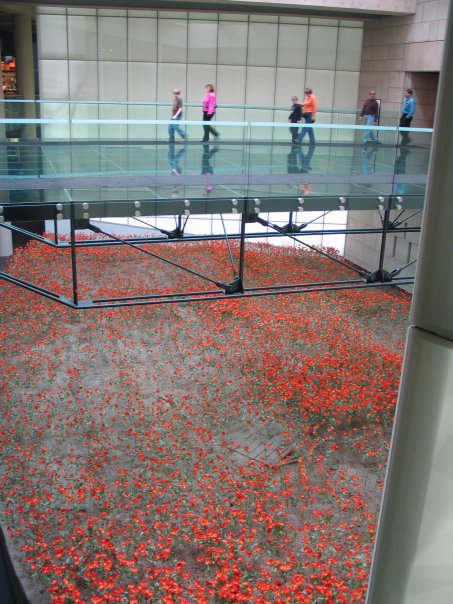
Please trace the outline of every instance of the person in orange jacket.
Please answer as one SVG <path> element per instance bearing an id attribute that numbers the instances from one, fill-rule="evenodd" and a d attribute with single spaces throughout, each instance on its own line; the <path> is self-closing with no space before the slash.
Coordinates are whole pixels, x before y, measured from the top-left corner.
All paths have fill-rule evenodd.
<path id="1" fill-rule="evenodd" d="M 305 99 L 302 104 L 303 110 L 302 116 L 306 124 L 311 124 L 315 122 L 318 104 L 317 99 L 313 92 L 311 88 L 306 88 L 304 92 L 305 92 Z M 308 133 L 309 139 L 309 143 L 314 146 L 315 140 L 313 128 L 303 127 L 300 133 L 298 138 L 298 142 L 301 143 L 306 133 Z"/>

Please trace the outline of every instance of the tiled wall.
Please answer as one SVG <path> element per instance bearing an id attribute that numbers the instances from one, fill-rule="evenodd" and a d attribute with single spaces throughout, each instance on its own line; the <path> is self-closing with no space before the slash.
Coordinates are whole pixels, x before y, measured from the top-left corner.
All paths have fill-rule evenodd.
<path id="1" fill-rule="evenodd" d="M 303 96 L 304 86 L 310 86 L 318 97 L 320 106 L 350 109 L 356 107 L 361 55 L 363 22 L 349 20 L 208 13 L 48 8 L 39 7 L 37 17 L 40 92 L 41 99 L 146 102 L 169 102 L 173 87 L 180 87 L 187 103 L 200 103 L 206 83 L 215 83 L 219 104 L 288 105 L 293 94 Z"/>
<path id="2" fill-rule="evenodd" d="M 400 111 L 404 89 L 409 87 L 413 89 L 417 107 L 416 114 L 412 123 L 413 127 L 433 127 L 437 91 L 450 1 L 446 0 L 419 0 L 414 15 L 402 17 L 387 17 L 365 22 L 359 94 L 360 99 L 365 99 L 369 88 L 375 89 L 382 102 L 383 109 L 395 116 L 391 125 L 396 125 Z M 419 236 L 415 234 L 391 235 L 386 248 L 385 269 L 390 270 L 406 265 L 418 257 Z M 353 236 L 346 239 L 345 253 L 348 258 L 364 268 L 371 269 L 376 268 L 380 251 L 380 241 L 374 245 L 370 238 L 365 236 Z M 353 228 L 372 224 L 377 215 L 366 212 L 348 216 L 348 227 Z M 409 226 L 420 226 L 421 215 L 416 215 L 408 221 Z M 415 274 L 416 265 L 412 265 L 401 276 L 406 276 Z"/>
<path id="3" fill-rule="evenodd" d="M 385 17 L 365 22 L 359 94 L 359 99 L 365 99 L 370 88 L 375 89 L 378 97 L 382 99 L 382 108 L 398 116 L 404 89 L 412 86 L 418 109 L 412 125 L 420 127 L 433 127 L 435 100 L 437 89 L 437 75 L 440 70 L 450 0 L 418 0 L 415 14 L 403 17 Z"/>

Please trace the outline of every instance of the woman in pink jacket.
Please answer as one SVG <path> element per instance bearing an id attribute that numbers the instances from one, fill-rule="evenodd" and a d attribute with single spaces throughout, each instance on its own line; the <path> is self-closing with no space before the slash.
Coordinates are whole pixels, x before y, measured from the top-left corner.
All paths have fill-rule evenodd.
<path id="1" fill-rule="evenodd" d="M 214 90 L 214 86 L 211 84 L 207 84 L 205 90 L 205 95 L 203 99 L 203 122 L 209 122 L 213 118 L 215 114 L 216 104 L 216 96 Z M 209 142 L 209 134 L 210 132 L 217 138 L 219 135 L 217 131 L 210 125 L 203 125 L 204 132 L 204 136 L 202 142 Z"/>

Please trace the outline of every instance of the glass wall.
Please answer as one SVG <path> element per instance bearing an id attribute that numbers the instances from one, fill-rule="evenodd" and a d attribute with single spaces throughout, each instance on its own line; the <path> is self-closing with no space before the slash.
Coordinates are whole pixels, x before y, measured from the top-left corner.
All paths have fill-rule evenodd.
<path id="1" fill-rule="evenodd" d="M 169 119 L 169 105 L 160 106 L 154 115 L 144 115 L 143 103 L 171 103 L 173 87 L 181 88 L 186 105 L 185 119 L 199 121 L 205 84 L 215 84 L 218 104 L 217 119 L 225 121 L 287 121 L 292 95 L 298 95 L 302 100 L 304 87 L 311 86 L 319 102 L 318 122 L 330 124 L 334 110 L 342 111 L 356 109 L 362 44 L 363 25 L 361 21 L 329 19 L 169 11 L 150 11 L 77 8 L 72 9 L 41 7 L 37 9 L 37 25 L 40 95 L 42 100 L 65 101 L 128 101 L 127 118 Z M 115 118 L 110 115 L 93 116 L 93 108 L 86 104 L 86 117 Z M 268 107 L 266 115 L 261 110 L 255 115 L 253 106 Z M 55 104 L 47 108 L 54 116 Z"/>

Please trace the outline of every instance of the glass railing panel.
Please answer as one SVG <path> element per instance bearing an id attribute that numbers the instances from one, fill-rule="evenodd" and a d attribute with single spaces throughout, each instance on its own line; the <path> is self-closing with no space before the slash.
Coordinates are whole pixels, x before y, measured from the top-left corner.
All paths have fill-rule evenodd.
<path id="1" fill-rule="evenodd" d="M 412 128 L 409 133 L 413 141 L 406 147 L 393 144 L 402 137 L 396 128 L 381 127 L 375 129 L 382 144 L 360 145 L 367 127 L 314 123 L 315 144 L 292 145 L 288 123 L 214 121 L 209 124 L 221 135 L 202 145 L 203 124 L 200 120 L 180 122 L 182 128 L 191 135 L 187 144 L 177 136 L 175 145 L 168 144 L 168 128 L 171 120 L 148 120 L 148 110 L 168 115 L 167 106 L 131 104 L 63 103 L 39 103 L 41 115 L 52 117 L 35 120 L 44 133 L 56 134 L 46 126 L 59 126 L 58 119 L 77 137 L 50 136 L 48 141 L 10 141 L 2 147 L 1 178 L 17 184 L 3 182 L 3 191 L 11 189 L 10 198 L 13 202 L 66 202 L 70 200 L 89 203 L 102 202 L 98 209 L 99 217 L 109 215 L 116 203 L 129 202 L 120 212 L 130 217 L 143 210 L 132 204 L 143 201 L 152 214 L 163 215 L 165 206 L 170 214 L 199 215 L 215 211 L 234 214 L 232 200 L 249 199 L 251 212 L 275 212 L 277 203 L 281 204 L 282 211 L 300 211 L 299 199 L 333 199 L 328 212 L 339 211 L 341 197 L 376 200 L 369 207 L 376 208 L 378 197 L 395 195 L 416 198 L 421 206 L 425 190 L 431 131 Z M 103 126 L 108 126 L 112 120 L 120 128 L 118 141 L 101 134 Z M 130 133 L 132 128 L 154 128 L 143 141 Z M 102 105 L 104 117 L 96 117 L 96 113 Z"/>
<path id="2" fill-rule="evenodd" d="M 75 140 L 96 140 L 100 138 L 99 121 L 99 103 L 81 103 L 70 103 L 69 107 L 71 119 L 71 138 Z"/>
<path id="3" fill-rule="evenodd" d="M 40 117 L 42 121 L 38 123 L 36 128 L 38 133 L 39 138 L 46 139 L 61 139 L 66 140 L 70 139 L 72 135 L 71 128 L 71 123 L 69 105 L 67 102 L 40 102 L 38 105 Z"/>
<path id="4" fill-rule="evenodd" d="M 216 120 L 224 122 L 238 122 L 242 123 L 247 120 L 245 120 L 245 111 L 244 107 L 228 107 L 219 106 L 216 112 Z M 234 130 L 229 130 L 228 135 L 232 137 L 235 136 Z M 248 134 L 245 130 L 241 129 L 243 135 Z M 200 119 L 198 115 L 193 119 Z M 241 140 L 238 135 L 236 140 Z"/>
<path id="5" fill-rule="evenodd" d="M 394 181 L 392 193 L 397 196 L 414 197 L 418 198 L 425 195 L 427 179 L 427 168 L 429 164 L 431 146 L 432 130 L 411 128 L 411 129 L 399 129 L 399 139 L 405 142 L 404 136 L 408 135 L 408 144 L 400 144 L 395 148 L 394 163 Z"/>
<path id="6" fill-rule="evenodd" d="M 99 135 L 102 140 L 127 140 L 128 132 L 128 125 L 126 121 L 128 117 L 127 112 L 127 105 L 118 103 L 99 104 L 99 116 L 100 120 L 99 127 Z"/>
<path id="7" fill-rule="evenodd" d="M 140 104 L 128 104 L 128 118 L 129 122 L 128 127 L 128 140 L 147 140 L 152 141 L 157 139 L 157 128 L 156 124 L 150 124 L 149 120 L 157 120 L 157 105 Z"/>

